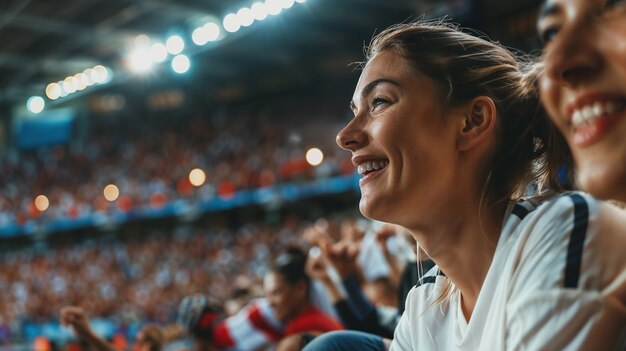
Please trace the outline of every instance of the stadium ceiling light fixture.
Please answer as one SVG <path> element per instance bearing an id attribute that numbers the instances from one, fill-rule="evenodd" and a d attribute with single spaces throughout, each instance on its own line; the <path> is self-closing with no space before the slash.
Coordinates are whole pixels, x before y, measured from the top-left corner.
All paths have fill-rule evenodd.
<path id="1" fill-rule="evenodd" d="M 241 24 L 239 18 L 234 14 L 229 14 L 224 17 L 223 24 L 223 26 L 225 30 L 231 33 L 237 32 L 241 27 Z"/>
<path id="2" fill-rule="evenodd" d="M 174 72 L 181 74 L 186 72 L 189 70 L 190 66 L 190 62 L 189 58 L 185 55 L 180 54 L 174 57 L 171 63 L 172 68 Z"/>
<path id="3" fill-rule="evenodd" d="M 127 60 L 127 66 L 132 72 L 140 74 L 144 74 L 148 72 L 152 69 L 153 63 L 149 50 L 143 49 L 136 49 L 129 54 Z"/>
<path id="4" fill-rule="evenodd" d="M 170 54 L 175 55 L 180 54 L 184 49 L 185 44 L 183 39 L 180 36 L 176 35 L 171 35 L 166 41 L 165 45 L 167 50 Z"/>
<path id="5" fill-rule="evenodd" d="M 48 84 L 45 90 L 46 95 L 50 100 L 54 100 L 58 99 L 61 95 L 61 88 L 58 83 L 52 83 Z"/>
<path id="6" fill-rule="evenodd" d="M 195 44 L 199 46 L 205 45 L 208 41 L 214 41 L 218 39 L 220 34 L 220 30 L 216 23 L 208 22 L 202 26 L 195 29 L 192 34 L 192 39 Z"/>
<path id="7" fill-rule="evenodd" d="M 269 15 L 278 15 L 283 9 L 283 5 L 281 0 L 266 0 L 265 3 L 266 8 Z"/>
<path id="8" fill-rule="evenodd" d="M 237 13 L 232 13 L 225 16 L 222 23 L 225 30 L 231 33 L 237 32 L 242 27 L 250 26 L 255 20 L 260 21 L 264 20 L 270 15 L 279 15 L 283 10 L 291 8 L 296 2 L 303 3 L 305 0 L 266 0 L 262 2 L 259 1 L 252 4 L 250 8 L 246 7 L 241 8 Z"/>
<path id="9" fill-rule="evenodd" d="M 237 12 L 237 17 L 238 17 L 241 24 L 241 26 L 246 27 L 250 26 L 254 21 L 255 20 L 253 12 L 249 9 L 250 8 L 244 7 Z"/>
<path id="10" fill-rule="evenodd" d="M 27 101 L 27 109 L 32 113 L 37 114 L 41 112 L 42 112 L 45 107 L 45 101 L 42 97 L 38 96 L 31 96 Z"/>
<path id="11" fill-rule="evenodd" d="M 145 34 L 140 34 L 142 35 L 139 35 L 135 38 L 134 43 L 135 48 L 140 49 L 146 49 L 150 46 L 151 42 L 151 40 L 149 36 Z"/>
<path id="12" fill-rule="evenodd" d="M 167 59 L 168 53 L 167 49 L 165 45 L 161 43 L 153 43 L 150 47 L 149 51 L 149 55 L 151 60 L 156 63 L 160 63 L 165 61 Z"/>
<path id="13" fill-rule="evenodd" d="M 267 10 L 265 4 L 262 2 L 256 2 L 251 6 L 251 10 L 255 20 L 260 21 L 261 21 L 267 18 L 268 16 Z"/>
<path id="14" fill-rule="evenodd" d="M 112 73 L 109 69 L 101 65 L 94 66 L 76 74 L 67 77 L 62 81 L 48 83 L 45 89 L 45 94 L 48 99 L 52 100 L 56 100 L 67 96 L 78 91 L 82 91 L 95 84 L 104 84 L 110 81 Z"/>
<path id="15" fill-rule="evenodd" d="M 291 8 L 294 5 L 295 1 L 296 0 L 281 0 L 283 9 L 287 9 Z"/>

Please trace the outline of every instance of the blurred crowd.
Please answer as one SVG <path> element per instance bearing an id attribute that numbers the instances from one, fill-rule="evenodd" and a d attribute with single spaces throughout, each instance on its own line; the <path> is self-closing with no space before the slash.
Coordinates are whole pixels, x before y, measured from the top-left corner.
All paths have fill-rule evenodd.
<path id="1" fill-rule="evenodd" d="M 33 151 L 8 152 L 0 158 L 0 226 L 12 223 L 23 224 L 30 219 L 43 217 L 47 220 L 81 217 L 99 211 L 121 211 L 126 213 L 138 208 L 160 208 L 170 201 L 197 196 L 207 199 L 217 195 L 226 197 L 239 190 L 269 186 L 283 182 L 320 178 L 349 173 L 353 170 L 348 158 L 336 158 L 334 154 L 327 155 L 324 164 L 314 168 L 305 161 L 305 150 L 298 135 L 281 128 L 279 124 L 263 123 L 258 116 L 245 114 L 229 118 L 196 117 L 160 125 L 155 122 L 148 126 L 108 125 L 104 130 L 95 130 L 82 142 L 75 141 L 70 144 L 37 149 Z M 102 191 L 107 184 L 115 184 L 119 189 L 120 196 L 113 205 L 106 201 Z M 206 172 L 206 181 L 196 189 L 189 180 L 189 172 L 196 167 Z M 51 206 L 42 214 L 33 201 L 40 194 L 47 196 Z"/>
<path id="2" fill-rule="evenodd" d="M 279 226 L 271 226 L 261 222 L 247 224 L 235 229 L 220 225 L 200 230 L 178 230 L 173 233 L 153 233 L 143 239 L 98 241 L 38 250 L 33 247 L 0 255 L 0 290 L 5 292 L 0 307 L 0 340 L 11 341 L 22 339 L 24 324 L 58 322 L 60 308 L 69 305 L 82 306 L 91 318 L 110 319 L 116 326 L 116 332 L 132 337 L 129 326 L 151 322 L 166 325 L 175 322 L 177 306 L 184 297 L 197 293 L 207 294 L 220 301 L 228 315 L 234 315 L 254 298 L 263 296 L 263 278 L 271 261 L 287 248 L 299 247 L 307 251 L 312 247 L 326 249 L 329 244 L 355 247 L 360 257 L 353 256 L 353 263 L 360 267 L 365 295 L 376 305 L 397 306 L 398 276 L 393 265 L 381 265 L 385 251 L 374 252 L 381 242 L 389 241 L 384 246 L 393 251 L 394 260 L 408 261 L 415 248 L 399 237 L 387 240 L 396 234 L 377 229 L 376 224 L 350 214 L 341 214 L 332 218 L 321 218 L 312 223 L 302 220 L 296 215 L 287 215 Z M 314 278 L 322 276 L 319 268 L 308 267 L 308 273 Z M 339 320 L 336 311 L 327 304 L 326 311 Z M 323 283 L 316 292 L 324 294 Z M 319 267 L 319 254 L 315 256 Z"/>
<path id="3" fill-rule="evenodd" d="M 248 224 L 235 231 L 224 228 L 212 228 L 204 231 L 173 235 L 155 234 L 144 240 L 106 243 L 94 242 L 73 246 L 50 249 L 38 252 L 33 249 L 3 254 L 0 258 L 0 290 L 4 292 L 3 302 L 0 306 L 0 328 L 5 338 L 19 336 L 21 323 L 28 322 L 43 322 L 56 320 L 59 309 L 68 304 L 82 306 L 94 317 L 113 318 L 121 327 L 140 321 L 152 321 L 164 323 L 175 318 L 175 307 L 185 295 L 201 292 L 209 293 L 224 301 L 237 285 L 258 282 L 262 276 L 268 260 L 281 247 L 303 241 L 296 233 L 299 223 L 296 217 L 287 220 L 279 228 L 271 228 L 262 224 Z"/>

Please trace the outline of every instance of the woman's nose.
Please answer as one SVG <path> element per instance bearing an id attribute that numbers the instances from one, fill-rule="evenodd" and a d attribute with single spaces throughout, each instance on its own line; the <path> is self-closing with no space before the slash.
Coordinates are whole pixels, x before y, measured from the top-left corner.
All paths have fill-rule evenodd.
<path id="1" fill-rule="evenodd" d="M 361 148 L 367 144 L 367 135 L 364 131 L 359 120 L 355 117 L 338 133 L 336 139 L 336 143 L 342 148 L 349 151 L 353 152 Z"/>

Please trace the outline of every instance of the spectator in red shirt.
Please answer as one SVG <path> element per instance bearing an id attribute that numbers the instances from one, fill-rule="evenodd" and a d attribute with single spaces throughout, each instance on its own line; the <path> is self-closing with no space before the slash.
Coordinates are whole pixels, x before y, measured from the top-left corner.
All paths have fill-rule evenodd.
<path id="1" fill-rule="evenodd" d="M 285 253 L 281 254 L 270 268 L 264 279 L 264 287 L 267 298 L 276 318 L 285 325 L 283 339 L 278 343 L 277 351 L 290 350 L 298 350 L 312 337 L 328 331 L 344 329 L 341 324 L 311 304 L 309 299 L 311 282 L 305 271 L 306 256 L 300 249 L 288 249 Z"/>

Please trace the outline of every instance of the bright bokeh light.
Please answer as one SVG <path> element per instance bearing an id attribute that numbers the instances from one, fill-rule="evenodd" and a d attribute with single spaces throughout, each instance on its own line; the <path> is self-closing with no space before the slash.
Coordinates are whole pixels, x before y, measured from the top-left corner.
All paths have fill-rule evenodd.
<path id="1" fill-rule="evenodd" d="M 168 52 L 173 55 L 176 55 L 182 52 L 184 49 L 185 44 L 183 39 L 180 36 L 176 35 L 171 35 L 167 40 L 165 45 Z"/>
<path id="2" fill-rule="evenodd" d="M 199 27 L 195 29 L 192 33 L 192 41 L 197 45 L 202 46 L 200 45 L 204 45 L 209 41 L 208 37 L 208 34 L 206 30 L 203 25 L 203 27 Z"/>
<path id="3" fill-rule="evenodd" d="M 306 153 L 306 160 L 309 164 L 313 166 L 317 166 L 321 164 L 323 162 L 324 156 L 322 151 L 318 148 L 310 148 Z"/>
<path id="4" fill-rule="evenodd" d="M 171 64 L 172 68 L 175 72 L 180 74 L 184 73 L 188 71 L 190 67 L 190 62 L 189 58 L 185 55 L 180 54 L 174 57 Z"/>
<path id="5" fill-rule="evenodd" d="M 203 27 L 206 31 L 208 36 L 208 40 L 211 41 L 215 41 L 219 38 L 220 34 L 220 30 L 219 26 L 215 23 L 211 22 L 207 22 Z"/>
<path id="6" fill-rule="evenodd" d="M 83 81 L 88 87 L 93 85 L 96 83 L 90 78 L 92 77 L 88 74 L 84 72 L 83 73 L 82 78 L 81 78 Z"/>
<path id="7" fill-rule="evenodd" d="M 142 35 L 139 35 L 135 38 L 134 43 L 135 48 L 140 49 L 146 49 L 150 46 L 151 40 L 149 36 L 145 34 L 140 34 Z"/>
<path id="8" fill-rule="evenodd" d="M 60 81 L 56 83 L 60 88 L 60 97 L 66 97 L 69 93 L 65 90 L 64 86 L 65 82 L 64 81 Z"/>
<path id="9" fill-rule="evenodd" d="M 66 78 L 68 81 L 72 86 L 75 91 L 81 90 L 80 87 L 81 87 L 81 83 L 73 76 L 71 76 Z"/>
<path id="10" fill-rule="evenodd" d="M 79 73 L 73 76 L 76 80 L 78 85 L 78 90 L 82 90 L 81 91 L 87 88 L 88 87 L 85 76 L 83 73 Z"/>
<path id="11" fill-rule="evenodd" d="M 42 97 L 38 96 L 31 96 L 27 101 L 27 107 L 29 111 L 36 114 L 42 112 L 45 106 L 45 101 Z"/>
<path id="12" fill-rule="evenodd" d="M 165 45 L 161 43 L 154 43 L 150 48 L 149 54 L 150 58 L 153 62 L 159 63 L 163 62 L 167 59 L 168 53 Z"/>
<path id="13" fill-rule="evenodd" d="M 61 95 L 61 88 L 58 83 L 52 83 L 48 84 L 45 91 L 46 95 L 49 99 L 54 100 L 58 99 Z"/>
<path id="14" fill-rule="evenodd" d="M 299 3 L 303 3 L 306 1 L 304 0 L 294 0 Z"/>
<path id="15" fill-rule="evenodd" d="M 243 8 L 242 8 L 237 12 L 237 16 L 242 26 L 247 27 L 251 25 L 254 21 L 254 14 L 249 8 L 245 7 Z"/>
<path id="16" fill-rule="evenodd" d="M 189 182 L 194 186 L 198 187 L 204 184 L 206 180 L 206 175 L 205 173 L 202 169 L 196 168 L 189 172 Z"/>
<path id="17" fill-rule="evenodd" d="M 294 4 L 295 1 L 293 0 L 281 0 L 282 5 L 283 9 L 287 9 L 291 8 Z"/>
<path id="18" fill-rule="evenodd" d="M 268 14 L 271 15 L 277 15 L 282 11 L 283 7 L 281 1 L 282 0 L 266 0 L 265 2 L 265 6 Z"/>
<path id="19" fill-rule="evenodd" d="M 239 30 L 241 26 L 241 24 L 239 18 L 234 14 L 229 14 L 224 18 L 223 22 L 223 26 L 226 31 L 233 33 Z"/>
<path id="20" fill-rule="evenodd" d="M 261 21 L 267 18 L 268 14 L 264 3 L 260 2 L 256 2 L 251 6 L 251 10 L 255 20 Z"/>
<path id="21" fill-rule="evenodd" d="M 151 59 L 149 51 L 144 49 L 137 49 L 129 54 L 127 63 L 130 70 L 135 73 L 141 74 L 149 72 L 152 68 L 153 62 Z"/>
<path id="22" fill-rule="evenodd" d="M 220 34 L 220 30 L 217 24 L 209 22 L 202 26 L 195 29 L 192 34 L 192 39 L 195 44 L 200 46 L 205 44 L 210 41 L 214 41 L 218 39 Z"/>
<path id="23" fill-rule="evenodd" d="M 88 68 L 82 72 L 83 74 L 84 83 L 88 86 L 95 84 L 95 83 L 92 78 L 93 72 L 92 74 L 93 70 L 92 68 Z"/>
<path id="24" fill-rule="evenodd" d="M 97 83 L 105 83 L 109 81 L 110 79 L 110 75 L 108 69 L 101 65 L 98 65 L 93 68 L 92 75 L 92 80 Z"/>
<path id="25" fill-rule="evenodd" d="M 49 207 L 49 202 L 48 198 L 44 195 L 38 195 L 35 199 L 34 204 L 38 211 L 42 212 L 46 211 Z"/>
<path id="26" fill-rule="evenodd" d="M 119 190 L 117 186 L 113 184 L 106 185 L 103 191 L 103 194 L 106 200 L 110 202 L 117 200 L 120 194 Z"/>
<path id="27" fill-rule="evenodd" d="M 68 76 L 65 80 L 63 80 L 62 88 L 69 94 L 74 93 L 76 90 Z"/>

